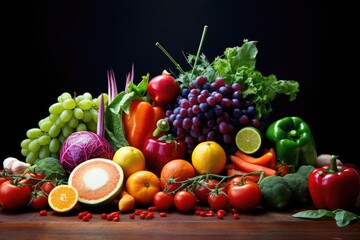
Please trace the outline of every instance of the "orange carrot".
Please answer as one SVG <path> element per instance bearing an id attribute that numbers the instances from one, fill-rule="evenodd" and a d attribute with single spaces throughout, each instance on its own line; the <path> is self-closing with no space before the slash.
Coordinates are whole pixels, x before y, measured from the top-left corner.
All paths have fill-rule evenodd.
<path id="1" fill-rule="evenodd" d="M 230 176 L 236 174 L 248 174 L 248 172 L 245 172 L 241 170 L 232 169 L 228 169 L 227 171 L 227 175 Z M 249 176 L 245 176 L 244 179 L 245 181 L 249 180 L 250 181 L 258 182 L 258 181 L 260 177 L 260 175 L 247 175 Z"/>
<path id="2" fill-rule="evenodd" d="M 268 167 L 270 162 L 273 158 L 273 153 L 270 151 L 265 152 L 264 154 L 259 157 L 252 157 L 252 156 L 245 153 L 239 150 L 238 149 L 235 153 L 236 156 L 250 163 L 256 164 L 259 165 L 266 166 Z"/>
<path id="3" fill-rule="evenodd" d="M 275 149 L 272 146 L 270 149 L 266 149 L 265 147 L 265 152 L 263 153 L 270 152 L 273 154 L 273 158 L 270 161 L 268 165 L 269 168 L 274 169 L 275 169 L 276 164 L 277 160 Z"/>
<path id="4" fill-rule="evenodd" d="M 265 175 L 266 176 L 277 175 L 277 172 L 273 169 L 260 165 L 248 162 L 235 155 L 230 155 L 230 159 L 239 169 L 240 170 L 247 172 L 264 171 Z"/>

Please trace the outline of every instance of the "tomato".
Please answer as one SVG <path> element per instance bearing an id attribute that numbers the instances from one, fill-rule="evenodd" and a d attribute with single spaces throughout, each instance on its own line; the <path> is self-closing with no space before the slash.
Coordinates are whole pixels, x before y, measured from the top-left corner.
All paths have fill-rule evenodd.
<path id="1" fill-rule="evenodd" d="M 147 91 L 150 97 L 150 98 L 155 105 L 165 106 L 167 104 L 172 102 L 179 96 L 180 92 L 180 86 L 176 79 L 166 72 L 162 72 L 164 73 L 156 76 L 151 79 L 150 80 L 147 86 Z"/>
<path id="2" fill-rule="evenodd" d="M 208 203 L 212 210 L 216 211 L 226 209 L 229 203 L 229 198 L 225 192 L 223 191 L 218 192 L 214 191 L 208 194 Z"/>
<path id="3" fill-rule="evenodd" d="M 9 181 L 4 181 L 0 186 L 0 205 L 5 209 L 12 209 L 10 210 L 22 208 L 27 205 L 29 201 L 31 193 L 31 188 L 27 185 L 16 185 L 12 183 Z"/>
<path id="4" fill-rule="evenodd" d="M 251 210 L 255 209 L 256 208 L 259 203 L 260 205 L 262 195 L 261 190 L 258 184 L 254 182 L 250 181 L 246 182 L 247 183 L 232 186 L 228 190 L 229 203 L 233 208 L 244 211 Z"/>
<path id="5" fill-rule="evenodd" d="M 162 210 L 162 211 L 170 209 L 174 204 L 174 198 L 173 194 L 164 192 L 162 191 L 158 191 L 154 196 L 154 204 L 158 210 Z"/>
<path id="6" fill-rule="evenodd" d="M 30 200 L 29 205 L 30 207 L 36 210 L 42 210 L 47 208 L 48 206 L 48 198 L 46 194 L 42 191 L 34 191 Z"/>
<path id="7" fill-rule="evenodd" d="M 2 170 L 0 170 L 0 185 L 4 182 L 9 180 L 9 179 L 5 174 L 6 172 Z"/>
<path id="8" fill-rule="evenodd" d="M 196 197 L 194 193 L 185 190 L 181 190 L 177 192 L 176 193 L 174 197 L 174 204 L 176 208 L 180 211 L 184 212 L 189 211 L 194 209 L 196 204 Z"/>
<path id="9" fill-rule="evenodd" d="M 23 184 L 24 184 L 28 185 L 33 188 L 35 185 L 43 179 L 45 178 L 45 174 L 43 173 L 27 172 L 22 175 L 26 178 L 24 178 L 19 181 Z"/>
<path id="10" fill-rule="evenodd" d="M 56 183 L 54 182 L 43 182 L 41 185 L 41 189 L 47 196 L 51 191 L 56 185 Z"/>
<path id="11" fill-rule="evenodd" d="M 228 191 L 231 187 L 236 186 L 242 185 L 244 182 L 242 180 L 242 176 L 237 176 L 233 177 L 228 181 L 227 185 L 227 189 Z"/>
<path id="12" fill-rule="evenodd" d="M 208 196 L 211 190 L 211 189 L 215 189 L 216 185 L 220 184 L 219 183 L 219 181 L 215 179 L 207 179 L 198 184 L 194 192 L 198 200 L 202 203 L 208 203 Z M 219 188 L 225 187 L 226 185 L 225 183 L 221 183 L 218 187 Z"/>

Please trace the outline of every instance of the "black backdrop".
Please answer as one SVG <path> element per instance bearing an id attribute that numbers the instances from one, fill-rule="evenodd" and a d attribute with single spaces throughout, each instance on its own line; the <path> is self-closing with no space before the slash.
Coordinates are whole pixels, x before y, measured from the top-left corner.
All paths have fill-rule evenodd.
<path id="1" fill-rule="evenodd" d="M 204 25 L 210 26 L 203 46 L 203 53 L 210 59 L 222 54 L 226 47 L 240 46 L 244 38 L 258 41 L 257 69 L 265 75 L 274 74 L 280 79 L 292 79 L 300 82 L 300 91 L 295 102 L 289 102 L 287 96 L 279 96 L 273 103 L 272 119 L 293 115 L 303 118 L 311 127 L 317 143 L 318 153 L 338 154 L 344 162 L 357 162 L 359 126 L 356 116 L 357 91 L 355 85 L 357 76 L 350 60 L 356 44 L 352 37 L 356 32 L 351 25 L 355 18 L 350 13 L 351 7 L 344 4 L 325 5 L 312 1 L 257 1 L 227 0 L 217 1 L 193 0 L 171 1 L 152 0 L 131 0 L 125 1 L 26 1 L 18 5 L 2 9 L 10 15 L 2 21 L 3 30 L 2 38 L 7 43 L 3 45 L 5 68 L 3 68 L 2 139 L 1 159 L 11 156 L 22 158 L 20 154 L 20 143 L 29 127 L 37 127 L 38 121 L 48 115 L 48 108 L 62 92 L 79 93 L 89 92 L 95 96 L 107 91 L 107 70 L 113 68 L 118 84 L 118 89 L 123 90 L 125 76 L 131 69 L 131 63 L 135 65 L 135 82 L 148 72 L 153 76 L 159 74 L 164 69 L 177 70 L 168 58 L 154 45 L 159 41 L 183 67 L 187 69 L 182 52 L 196 53 Z"/>

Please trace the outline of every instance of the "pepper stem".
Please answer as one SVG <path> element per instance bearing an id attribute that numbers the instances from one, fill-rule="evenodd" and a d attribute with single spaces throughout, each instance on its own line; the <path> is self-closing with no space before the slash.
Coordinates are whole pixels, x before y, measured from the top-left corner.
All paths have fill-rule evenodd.
<path id="1" fill-rule="evenodd" d="M 155 137 L 156 137 L 160 135 L 161 133 L 166 132 L 170 130 L 170 126 L 168 121 L 165 119 L 160 119 L 159 121 L 158 119 L 156 126 L 158 127 L 154 130 L 153 135 Z"/>
<path id="2" fill-rule="evenodd" d="M 339 170 L 337 166 L 337 161 L 336 161 L 338 157 L 337 155 L 332 155 L 330 161 L 330 167 L 328 171 L 328 172 L 333 173 L 339 172 Z"/>

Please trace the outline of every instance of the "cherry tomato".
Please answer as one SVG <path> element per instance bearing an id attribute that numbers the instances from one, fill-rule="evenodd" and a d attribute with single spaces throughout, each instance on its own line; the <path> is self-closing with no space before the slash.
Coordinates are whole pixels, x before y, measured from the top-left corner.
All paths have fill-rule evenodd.
<path id="1" fill-rule="evenodd" d="M 164 191 L 158 191 L 154 196 L 154 200 L 153 198 L 154 204 L 158 210 L 162 210 L 162 211 L 170 209 L 174 204 L 174 198 L 173 194 L 162 192 Z"/>
<path id="2" fill-rule="evenodd" d="M 225 192 L 223 191 L 218 192 L 214 191 L 215 192 L 210 192 L 208 196 L 208 203 L 212 210 L 216 211 L 227 208 L 227 207 L 229 203 L 229 198 Z"/>
<path id="3" fill-rule="evenodd" d="M 55 182 L 43 182 L 41 185 L 41 189 L 47 196 L 50 193 L 53 188 L 55 188 L 56 184 Z"/>
<path id="4" fill-rule="evenodd" d="M 194 209 L 196 204 L 196 197 L 194 193 L 185 190 L 181 190 L 177 192 L 176 193 L 174 197 L 174 204 L 176 208 L 180 211 L 184 212 L 189 211 Z"/>
<path id="5" fill-rule="evenodd" d="M 194 192 L 198 200 L 202 203 L 208 203 L 208 196 L 212 188 L 213 190 L 215 187 L 219 182 L 218 180 L 212 179 L 207 179 L 198 184 Z"/>
<path id="6" fill-rule="evenodd" d="M 31 187 L 35 186 L 38 182 L 45 178 L 45 174 L 43 173 L 27 172 L 22 175 L 26 177 L 22 179 L 19 181 L 23 184 L 29 185 Z"/>
<path id="7" fill-rule="evenodd" d="M 232 207 L 243 211 L 252 210 L 256 208 L 259 203 L 260 205 L 261 197 L 262 197 L 261 190 L 258 184 L 254 182 L 250 181 L 249 181 L 241 185 L 235 185 L 229 188 L 228 191 L 229 202 Z"/>
<path id="8" fill-rule="evenodd" d="M 48 206 L 48 198 L 46 194 L 42 191 L 36 191 L 32 193 L 32 196 L 30 200 L 29 205 L 30 207 L 36 210 L 42 210 L 47 208 Z"/>
<path id="9" fill-rule="evenodd" d="M 31 193 L 31 188 L 27 185 L 16 185 L 12 183 L 9 181 L 4 181 L 0 186 L 0 205 L 5 209 L 12 209 L 10 210 L 22 208 L 27 205 L 29 201 Z"/>

